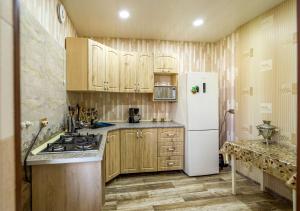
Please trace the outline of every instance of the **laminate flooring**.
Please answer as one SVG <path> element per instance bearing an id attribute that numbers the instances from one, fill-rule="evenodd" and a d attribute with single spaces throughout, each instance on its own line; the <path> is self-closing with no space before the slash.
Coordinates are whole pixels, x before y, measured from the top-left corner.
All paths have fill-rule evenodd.
<path id="1" fill-rule="evenodd" d="M 220 211 L 246 211 L 253 210 L 257 211 L 284 210 L 292 210 L 292 203 L 278 196 L 265 192 L 260 192 L 258 184 L 240 175 L 237 175 L 237 195 L 231 195 L 231 172 L 226 170 L 217 175 L 194 177 L 189 177 L 181 171 L 126 175 L 121 175 L 106 185 L 105 202 L 104 210 L 122 210 L 135 211 L 140 210 L 144 211 L 157 210 L 180 210 L 185 211 L 196 210 L 211 211 L 209 210 Z"/>

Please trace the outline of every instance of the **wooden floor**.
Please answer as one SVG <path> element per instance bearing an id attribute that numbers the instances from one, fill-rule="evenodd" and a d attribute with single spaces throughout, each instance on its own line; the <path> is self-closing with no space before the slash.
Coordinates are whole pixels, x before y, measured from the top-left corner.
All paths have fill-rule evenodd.
<path id="1" fill-rule="evenodd" d="M 128 210 L 132 211 L 137 210 L 182 210 L 186 211 L 193 210 L 209 210 L 236 211 L 257 210 L 261 211 L 280 210 L 292 210 L 292 203 L 277 196 L 274 196 L 268 193 L 263 193 L 259 191 L 259 185 L 239 175 L 237 176 L 238 194 L 235 196 L 231 195 L 231 176 L 229 171 L 223 171 L 218 175 L 199 177 L 188 177 L 182 172 L 176 172 L 141 174 L 120 176 L 108 184 L 106 188 L 106 201 L 104 210 Z"/>

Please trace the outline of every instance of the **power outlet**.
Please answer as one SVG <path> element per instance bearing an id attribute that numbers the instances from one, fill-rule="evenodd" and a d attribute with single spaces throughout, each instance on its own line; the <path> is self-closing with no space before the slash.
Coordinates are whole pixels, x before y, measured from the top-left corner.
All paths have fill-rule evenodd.
<path id="1" fill-rule="evenodd" d="M 40 119 L 41 128 L 42 127 L 46 127 L 48 124 L 49 123 L 47 118 L 44 118 Z"/>

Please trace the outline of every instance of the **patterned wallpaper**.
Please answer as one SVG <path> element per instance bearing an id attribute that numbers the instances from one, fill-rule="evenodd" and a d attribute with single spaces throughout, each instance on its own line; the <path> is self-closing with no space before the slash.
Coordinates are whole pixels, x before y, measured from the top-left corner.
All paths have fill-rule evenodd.
<path id="1" fill-rule="evenodd" d="M 235 109 L 236 85 L 237 64 L 236 51 L 237 51 L 236 47 L 237 33 L 232 33 L 232 34 L 215 43 L 215 55 L 214 70 L 219 73 L 219 105 L 220 129 L 224 120 L 224 124 L 220 136 L 220 146 L 227 140 L 231 140 L 231 141 L 235 139 L 235 119 L 234 115 L 230 114 L 225 115 L 229 109 Z"/>
<path id="2" fill-rule="evenodd" d="M 262 123 L 264 119 L 272 121 L 272 124 L 280 128 L 280 135 L 277 140 L 288 140 L 295 145 L 296 141 L 296 116 L 297 80 L 296 76 L 297 74 L 296 17 L 296 0 L 288 0 L 239 28 L 236 33 L 238 37 L 236 43 L 238 51 L 237 52 L 238 69 L 237 80 L 237 109 L 236 120 L 239 124 L 236 125 L 236 139 L 257 138 L 258 133 L 255 126 Z"/>
<path id="3" fill-rule="evenodd" d="M 25 6 L 27 10 L 29 10 L 31 14 L 50 35 L 60 44 L 60 46 L 64 48 L 65 44 L 65 37 L 76 37 L 77 35 L 76 31 L 69 17 L 67 16 L 64 24 L 60 24 L 57 18 L 57 13 L 56 11 L 57 3 L 61 1 L 57 0 L 21 0 L 22 5 L 21 10 L 22 10 Z"/>

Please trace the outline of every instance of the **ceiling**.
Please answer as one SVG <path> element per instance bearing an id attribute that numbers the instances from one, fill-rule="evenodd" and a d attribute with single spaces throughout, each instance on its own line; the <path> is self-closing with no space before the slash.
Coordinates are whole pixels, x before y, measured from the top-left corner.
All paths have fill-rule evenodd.
<path id="1" fill-rule="evenodd" d="M 238 27 L 285 0 L 83 0 L 62 0 L 68 14 L 80 36 L 97 37 L 110 37 L 133 38 L 173 40 L 214 42 L 218 40 L 234 31 Z M 131 14 L 130 18 L 126 20 L 121 20 L 118 16 L 118 11 L 122 9 L 127 9 Z M 197 18 L 203 18 L 204 24 L 199 27 L 194 27 L 192 23 Z"/>

